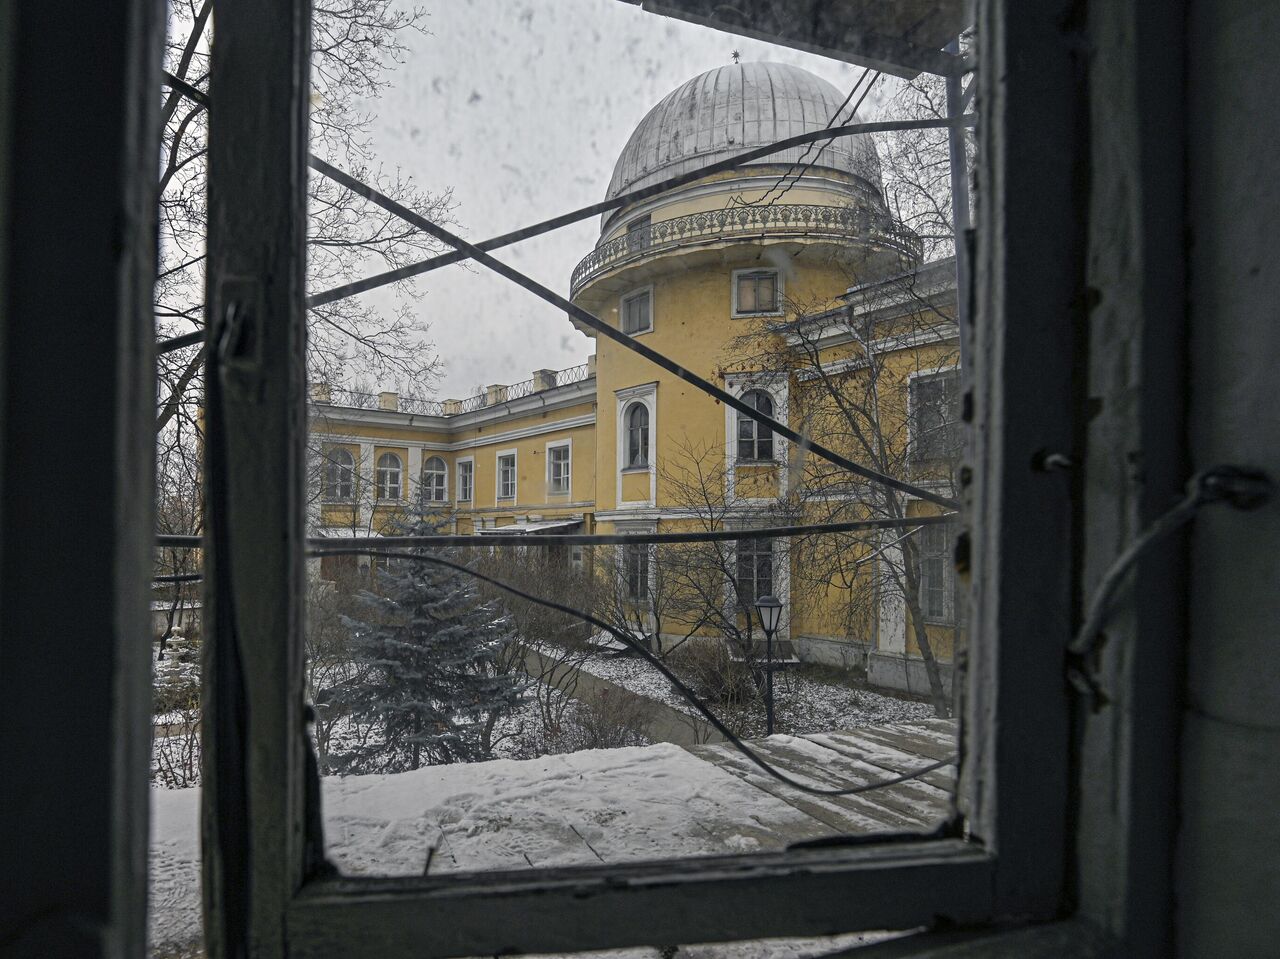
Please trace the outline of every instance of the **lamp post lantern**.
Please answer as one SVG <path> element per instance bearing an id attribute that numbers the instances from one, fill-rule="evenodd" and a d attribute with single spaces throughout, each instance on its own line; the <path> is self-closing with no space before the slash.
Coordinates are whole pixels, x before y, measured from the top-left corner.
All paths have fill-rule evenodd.
<path id="1" fill-rule="evenodd" d="M 783 604 L 773 594 L 757 598 L 755 605 L 762 627 L 766 636 L 766 735 L 771 736 L 774 731 L 773 669 L 772 662 L 772 649 L 773 637 L 778 627 Z"/>

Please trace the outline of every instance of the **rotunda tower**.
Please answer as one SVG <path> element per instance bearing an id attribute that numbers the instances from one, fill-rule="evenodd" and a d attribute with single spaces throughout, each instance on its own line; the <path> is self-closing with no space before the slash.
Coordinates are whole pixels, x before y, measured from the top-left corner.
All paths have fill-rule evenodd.
<path id="1" fill-rule="evenodd" d="M 854 136 L 785 150 L 735 169 L 713 173 L 604 214 L 597 246 L 573 270 L 570 293 L 575 303 L 691 369 L 738 392 L 761 386 L 740 375 L 730 345 L 762 321 L 834 306 L 854 276 L 905 272 L 920 263 L 919 239 L 895 225 L 886 208 L 875 147 L 869 136 Z M 694 77 L 665 96 L 639 123 L 617 160 L 608 192 L 611 198 L 705 168 L 741 152 L 791 136 L 853 121 L 836 87 L 800 67 L 768 62 L 725 65 Z M 731 427 L 720 404 L 614 342 L 597 337 L 597 519 L 604 522 L 657 524 L 671 498 L 660 480 L 661 467 L 689 447 L 729 446 Z M 775 412 L 786 411 L 784 382 L 772 393 Z"/>

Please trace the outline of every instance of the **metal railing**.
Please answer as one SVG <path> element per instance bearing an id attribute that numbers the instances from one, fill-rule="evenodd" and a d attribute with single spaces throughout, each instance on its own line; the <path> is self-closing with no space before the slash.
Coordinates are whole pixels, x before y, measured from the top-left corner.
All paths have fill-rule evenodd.
<path id="1" fill-rule="evenodd" d="M 715 242 L 730 238 L 752 236 L 819 236 L 863 240 L 894 249 L 916 262 L 923 256 L 923 243 L 915 233 L 896 223 L 887 215 L 864 207 L 788 204 L 768 206 L 747 206 L 695 213 L 657 222 L 599 245 L 575 267 L 571 280 L 572 295 L 576 295 L 587 282 L 604 272 L 649 255 L 681 246 Z"/>
<path id="2" fill-rule="evenodd" d="M 589 364 L 582 364 L 554 372 L 554 381 L 549 383 L 543 378 L 535 377 L 515 384 L 492 387 L 483 392 L 461 400 L 442 400 L 425 398 L 402 393 L 397 395 L 397 412 L 446 417 L 475 411 L 556 388 L 585 381 L 590 378 Z M 328 387 L 326 400 L 312 396 L 313 403 L 327 404 L 334 407 L 377 410 L 381 408 L 379 394 L 353 390 L 342 387 Z"/>

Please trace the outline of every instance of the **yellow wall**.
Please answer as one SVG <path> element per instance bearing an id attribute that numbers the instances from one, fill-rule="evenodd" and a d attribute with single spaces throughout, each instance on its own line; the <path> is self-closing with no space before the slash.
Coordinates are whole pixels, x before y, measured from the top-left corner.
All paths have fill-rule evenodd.
<path id="1" fill-rule="evenodd" d="M 450 446 L 447 450 L 423 449 L 421 460 L 437 454 L 448 464 L 448 506 L 457 503 L 457 460 L 469 456 L 474 462 L 472 503 L 459 504 L 454 528 L 465 534 L 482 525 L 506 526 L 532 517 L 584 516 L 584 531 L 594 531 L 594 514 L 619 508 L 619 485 L 623 502 L 648 501 L 651 480 L 649 471 L 619 473 L 618 451 L 619 391 L 656 383 L 656 413 L 650 423 L 657 475 L 657 510 L 649 515 L 662 531 L 692 527 L 688 521 L 658 520 L 656 514 L 686 505 L 678 483 L 668 477 L 701 456 L 710 469 L 724 471 L 726 445 L 735 442 L 732 426 L 727 436 L 725 406 L 610 339 L 597 337 L 596 398 L 573 407 L 501 417 L 463 428 L 456 418 L 395 426 L 365 425 L 331 410 L 316 427 L 331 435 L 374 444 L 373 460 L 360 465 L 372 484 L 377 458 L 388 449 L 400 455 L 405 467 L 403 493 L 407 500 L 417 496 L 418 475 L 410 476 L 409 446 Z M 649 277 L 627 288 L 620 273 L 604 275 L 580 293 L 605 321 L 618 325 L 620 294 L 651 285 L 653 329 L 637 339 L 723 387 L 726 373 L 746 371 L 753 365 L 733 341 L 755 331 L 761 319 L 732 317 L 732 276 L 736 269 L 779 268 L 784 302 L 809 312 L 834 307 L 851 282 L 851 273 L 815 247 L 762 247 L 755 242 L 726 244 L 724 249 L 655 261 L 633 273 Z M 789 562 L 793 593 L 791 633 L 870 642 L 875 629 L 871 602 L 850 603 L 852 593 L 870 591 L 873 566 L 852 575 L 854 583 L 802 584 L 801 556 L 779 555 L 775 575 Z M 881 382 L 881 426 L 893 444 L 905 444 L 908 436 L 907 399 L 911 372 L 955 365 L 955 343 L 949 342 L 906 347 L 887 356 Z M 741 499 L 771 499 L 782 490 L 779 467 L 736 465 L 737 496 Z M 567 438 L 572 440 L 572 488 L 568 495 L 548 493 L 547 443 Z M 517 459 L 517 498 L 496 500 L 497 454 L 514 449 Z M 700 209 L 723 208 L 722 197 L 677 198 L 654 211 L 654 222 Z M 789 192 L 785 202 L 833 205 L 854 201 L 852 195 L 804 187 Z M 793 376 L 788 388 L 793 422 L 807 409 L 806 394 L 814 388 Z M 878 336 L 936 323 L 938 317 L 924 314 L 887 321 Z M 951 657 L 951 627 L 928 627 L 940 659 Z M 830 347 L 823 356 L 825 362 L 858 357 L 858 348 L 847 344 Z M 820 416 L 805 425 L 812 434 L 825 436 Z M 592 415 L 595 423 L 570 427 L 557 424 Z M 847 373 L 851 389 L 865 380 L 866 373 Z M 351 519 L 326 507 L 324 521 Z M 546 430 L 531 436 L 510 438 L 512 431 Z M 375 512 L 375 526 L 387 522 L 389 510 Z M 872 547 L 858 543 L 849 548 L 863 555 Z M 599 531 L 611 532 L 614 524 L 602 520 Z M 917 653 L 909 624 L 908 648 Z"/>
<path id="2" fill-rule="evenodd" d="M 597 340 L 597 387 L 600 405 L 596 426 L 599 482 L 597 508 L 604 511 L 616 507 L 618 401 L 614 391 L 657 381 L 657 423 L 651 423 L 658 467 L 658 503 L 671 502 L 674 493 L 662 474 L 675 463 L 689 460 L 690 452 L 725 447 L 725 408 L 705 393 L 615 342 L 602 337 Z M 678 360 L 684 366 L 723 387 L 725 369 L 731 369 L 725 346 L 751 331 L 760 320 L 732 318 L 732 271 L 770 264 L 744 258 L 718 266 L 705 266 L 669 275 L 652 283 L 653 330 L 638 337 L 646 346 Z M 784 265 L 784 296 L 828 308 L 848 285 L 843 271 L 823 262 L 805 263 L 801 257 Z M 603 318 L 618 324 L 617 300 Z"/>

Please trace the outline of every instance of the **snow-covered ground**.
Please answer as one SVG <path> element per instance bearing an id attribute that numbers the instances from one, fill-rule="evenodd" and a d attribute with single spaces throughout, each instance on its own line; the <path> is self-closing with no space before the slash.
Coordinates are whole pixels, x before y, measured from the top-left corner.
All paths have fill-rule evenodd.
<path id="1" fill-rule="evenodd" d="M 520 761 L 508 760 L 428 768 L 394 775 L 334 777 L 323 780 L 323 804 L 329 855 L 344 873 L 355 875 L 421 875 L 430 856 L 430 873 L 617 862 L 780 849 L 798 835 L 812 835 L 815 821 L 789 803 L 674 745 L 580 751 Z M 158 955 L 176 954 L 199 936 L 199 789 L 152 789 L 151 936 Z M 769 959 L 817 955 L 840 944 L 868 941 L 866 937 L 843 937 L 839 942 L 827 939 L 682 949 L 680 955 Z M 619 959 L 655 959 L 655 949 L 609 953 Z M 770 741 L 783 748 L 817 748 L 793 737 L 779 736 Z"/>
<path id="2" fill-rule="evenodd" d="M 801 734 L 925 719 L 933 717 L 933 708 L 926 704 L 897 698 L 833 682 L 823 682 L 794 670 L 776 670 L 775 675 L 775 705 L 778 728 L 791 733 Z M 633 692 L 687 713 L 695 712 L 682 695 L 648 663 L 637 658 L 596 655 L 584 660 L 581 669 Z M 763 733 L 763 715 L 753 720 L 749 712 L 744 718 L 749 734 Z M 709 704 L 714 712 L 720 711 L 715 704 Z"/>

